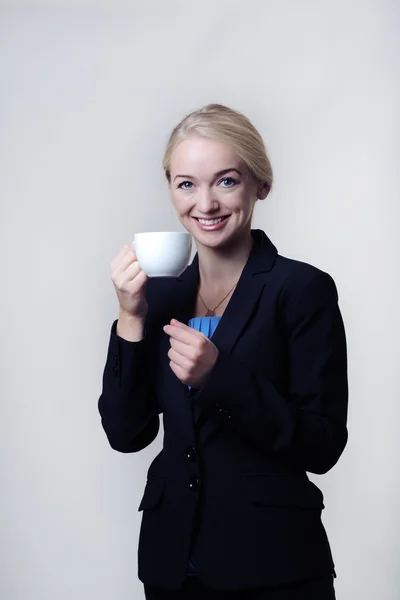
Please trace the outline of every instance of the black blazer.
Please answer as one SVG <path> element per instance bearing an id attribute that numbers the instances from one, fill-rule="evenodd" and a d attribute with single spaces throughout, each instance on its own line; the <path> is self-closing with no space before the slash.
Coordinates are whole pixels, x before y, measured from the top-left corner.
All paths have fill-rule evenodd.
<path id="1" fill-rule="evenodd" d="M 320 519 L 323 507 L 323 493 L 308 479 L 306 472 L 324 474 L 336 464 L 347 442 L 346 418 L 348 397 L 346 343 L 335 283 L 328 274 L 308 264 L 282 257 L 261 230 L 253 230 L 254 245 L 242 275 L 212 339 L 220 354 L 204 388 L 188 391 L 169 368 L 169 338 L 161 329 L 172 317 L 186 323 L 193 314 L 199 272 L 197 255 L 181 277 L 174 279 L 150 279 L 146 291 L 149 308 L 144 341 L 134 343 L 119 338 L 113 323 L 99 406 L 103 426 L 112 448 L 122 452 L 137 452 L 152 442 L 158 433 L 160 412 L 164 420 L 164 447 L 150 466 L 144 495 L 139 508 L 143 513 L 139 544 L 139 578 L 146 583 L 168 588 L 179 588 L 186 576 L 191 548 L 199 575 L 208 586 L 231 589 L 273 585 L 335 573 L 327 536 Z"/>

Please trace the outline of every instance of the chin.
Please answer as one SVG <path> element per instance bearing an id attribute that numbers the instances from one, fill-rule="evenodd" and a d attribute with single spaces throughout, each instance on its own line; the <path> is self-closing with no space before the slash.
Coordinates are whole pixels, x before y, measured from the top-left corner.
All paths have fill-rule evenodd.
<path id="1" fill-rule="evenodd" d="M 224 232 L 218 235 L 214 233 L 210 235 L 209 233 L 202 234 L 197 231 L 195 232 L 191 231 L 192 234 L 197 243 L 198 243 L 205 247 L 218 249 L 229 245 L 236 237 L 234 232 Z"/>

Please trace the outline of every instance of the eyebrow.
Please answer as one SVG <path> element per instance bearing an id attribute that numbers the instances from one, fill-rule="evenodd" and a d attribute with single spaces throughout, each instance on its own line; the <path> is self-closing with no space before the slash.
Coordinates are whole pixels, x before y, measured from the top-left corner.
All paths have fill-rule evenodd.
<path id="1" fill-rule="evenodd" d="M 216 178 L 226 174 L 233 171 L 237 172 L 242 177 L 242 173 L 236 168 L 229 168 L 220 171 L 214 174 L 214 178 Z M 184 178 L 193 179 L 194 177 L 190 175 L 178 174 L 174 177 L 174 180 L 179 177 Z"/>

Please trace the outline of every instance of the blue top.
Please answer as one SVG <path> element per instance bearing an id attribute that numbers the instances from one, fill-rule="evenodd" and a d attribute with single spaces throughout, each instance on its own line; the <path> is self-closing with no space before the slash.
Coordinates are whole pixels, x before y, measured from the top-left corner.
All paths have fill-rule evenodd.
<path id="1" fill-rule="evenodd" d="M 203 317 L 195 317 L 189 320 L 188 325 L 192 328 L 203 333 L 209 338 L 211 338 L 215 331 L 222 316 Z"/>
<path id="2" fill-rule="evenodd" d="M 213 316 L 211 317 L 195 317 L 189 320 L 188 325 L 192 328 L 204 334 L 209 338 L 211 338 L 215 331 L 222 316 Z M 193 557 L 191 555 L 189 562 L 189 566 L 188 575 L 196 575 L 196 569 L 194 563 Z"/>

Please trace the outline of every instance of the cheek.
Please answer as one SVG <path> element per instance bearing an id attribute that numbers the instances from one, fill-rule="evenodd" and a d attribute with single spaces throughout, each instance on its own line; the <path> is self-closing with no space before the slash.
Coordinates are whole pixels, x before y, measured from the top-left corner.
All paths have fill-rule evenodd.
<path id="1" fill-rule="evenodd" d="M 222 194 L 219 199 L 225 206 L 229 207 L 232 212 L 237 213 L 242 212 L 249 213 L 252 211 L 254 203 L 253 201 L 245 191 L 241 190 L 236 193 L 231 193 L 230 195 Z"/>
<path id="2" fill-rule="evenodd" d="M 178 215 L 184 215 L 190 208 L 190 204 L 187 199 L 183 198 L 182 197 L 179 193 L 172 191 L 170 194 L 170 199 Z"/>
<path id="3" fill-rule="evenodd" d="M 171 191 L 170 192 L 170 198 L 172 205 L 176 208 L 174 209 L 178 209 L 179 203 L 179 198 L 176 193 L 177 192 Z"/>

